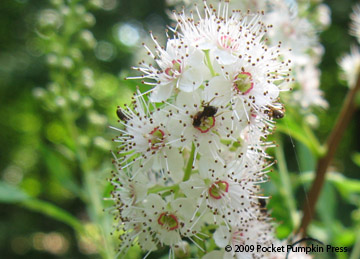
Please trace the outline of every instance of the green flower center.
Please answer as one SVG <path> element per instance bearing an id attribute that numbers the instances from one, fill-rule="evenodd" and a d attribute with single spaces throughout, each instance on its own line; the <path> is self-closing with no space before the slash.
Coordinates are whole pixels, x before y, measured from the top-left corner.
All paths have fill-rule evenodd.
<path id="1" fill-rule="evenodd" d="M 201 123 L 200 126 L 196 127 L 194 127 L 202 133 L 205 133 L 209 131 L 209 130 L 215 126 L 215 117 L 213 116 L 209 117 L 206 117 L 201 119 Z"/>
<path id="2" fill-rule="evenodd" d="M 164 139 L 164 132 L 157 127 L 152 131 L 150 133 L 151 137 L 150 138 L 148 141 L 151 145 L 151 149 L 155 150 L 159 148 L 161 145 L 159 144 L 163 143 Z"/>
<path id="3" fill-rule="evenodd" d="M 181 60 L 173 60 L 172 62 L 173 66 L 166 69 L 165 70 L 165 74 L 171 77 L 177 76 L 175 75 L 177 74 L 181 74 L 182 71 L 181 66 Z"/>
<path id="4" fill-rule="evenodd" d="M 212 198 L 216 199 L 220 199 L 224 196 L 224 192 L 228 193 L 229 185 L 226 181 L 218 181 L 211 185 L 211 186 L 209 189 L 209 194 Z"/>
<path id="5" fill-rule="evenodd" d="M 158 219 L 158 224 L 165 228 L 165 229 L 170 230 L 174 230 L 178 228 L 179 227 L 179 223 L 177 217 L 174 215 L 167 212 L 163 212 L 165 213 L 161 213 Z"/>
<path id="6" fill-rule="evenodd" d="M 252 75 L 248 72 L 241 72 L 235 76 L 233 83 L 234 87 L 237 91 L 243 93 L 241 94 L 246 94 L 250 92 L 250 91 L 253 87 Z"/>

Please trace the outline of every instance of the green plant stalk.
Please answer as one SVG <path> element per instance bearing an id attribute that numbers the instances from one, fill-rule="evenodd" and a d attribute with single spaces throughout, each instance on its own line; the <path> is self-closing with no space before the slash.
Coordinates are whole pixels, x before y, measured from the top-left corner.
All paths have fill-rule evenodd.
<path id="1" fill-rule="evenodd" d="M 92 221 L 100 226 L 102 241 L 97 240 L 93 240 L 99 252 L 103 258 L 114 258 L 115 249 L 110 239 L 110 234 L 111 230 L 108 228 L 112 224 L 107 220 L 107 216 L 103 212 L 101 195 L 98 189 L 99 185 L 95 181 L 93 173 L 92 168 L 89 168 L 89 164 L 86 152 L 82 146 L 78 143 L 79 135 L 78 130 L 75 123 L 75 117 L 73 111 L 67 106 L 65 106 L 62 114 L 62 118 L 65 123 L 66 127 L 71 138 L 74 142 L 74 147 L 78 163 L 79 166 L 82 172 L 84 187 L 84 193 L 86 193 L 87 198 L 84 202 L 88 205 L 88 210 L 90 217 Z"/>
<path id="2" fill-rule="evenodd" d="M 179 188 L 179 185 L 175 184 L 177 185 L 167 186 L 155 186 L 149 189 L 148 191 L 149 195 L 151 193 L 158 193 L 164 191 L 172 191 L 176 192 Z"/>
<path id="3" fill-rule="evenodd" d="M 206 248 L 205 241 L 203 240 L 201 240 L 197 238 L 193 238 L 194 242 L 198 245 L 196 246 L 198 249 L 198 254 L 199 258 L 202 258 L 206 253 Z"/>
<path id="4" fill-rule="evenodd" d="M 85 228 L 84 227 L 77 218 L 74 217 L 66 211 L 62 211 L 57 207 L 50 203 L 43 201 L 35 199 L 30 199 L 23 202 L 22 203 L 23 206 L 34 211 L 40 212 L 43 214 L 51 217 L 67 224 L 73 228 L 76 232 L 76 233 L 81 234 L 87 236 L 88 234 Z"/>
<path id="5" fill-rule="evenodd" d="M 187 165 L 185 169 L 184 177 L 183 178 L 183 182 L 188 181 L 191 175 L 191 173 L 193 168 L 192 168 L 195 157 L 194 158 L 195 149 L 195 145 L 193 142 L 191 151 Z"/>
<path id="6" fill-rule="evenodd" d="M 61 118 L 65 125 L 69 138 L 73 141 L 69 141 L 65 144 L 75 152 L 77 163 L 82 173 L 84 194 L 81 198 L 86 203 L 89 215 L 93 223 L 100 226 L 100 232 L 101 240 L 93 236 L 86 234 L 96 246 L 99 253 L 103 258 L 114 258 L 114 254 L 115 250 L 110 238 L 110 232 L 111 222 L 109 222 L 109 216 L 104 214 L 102 207 L 102 195 L 99 191 L 99 185 L 96 181 L 93 169 L 90 163 L 91 162 L 85 150 L 78 141 L 79 141 L 79 133 L 75 122 L 76 118 L 76 113 L 68 106 L 66 104 L 62 111 Z M 70 15 L 64 22 L 63 28 L 60 35 L 54 35 L 56 41 L 63 46 L 72 46 L 71 40 L 78 26 L 78 18 Z M 67 96 L 70 89 L 74 88 L 72 84 L 67 80 L 67 71 L 52 70 L 50 73 L 51 80 L 60 84 L 63 96 Z M 69 2 L 69 6 L 73 12 L 78 0 Z M 67 48 L 63 48 L 60 55 L 65 56 L 69 55 Z M 79 227 L 73 226 L 75 231 L 79 234 L 83 234 L 83 231 L 79 231 Z M 51 52 L 52 48 L 48 51 Z"/>
<path id="7" fill-rule="evenodd" d="M 282 185 L 283 195 L 283 197 L 288 208 L 290 215 L 291 223 L 293 228 L 298 225 L 299 221 L 296 211 L 295 200 L 290 179 L 289 174 L 285 160 L 285 156 L 284 156 L 282 140 L 280 136 L 281 135 L 277 135 L 277 141 L 279 145 L 279 147 L 275 148 L 275 153 L 277 161 L 280 177 Z"/>
<path id="8" fill-rule="evenodd" d="M 350 256 L 349 259 L 356 259 L 360 258 L 360 228 L 357 229 L 357 234 L 356 241 L 353 247 L 354 247 Z"/>
<path id="9" fill-rule="evenodd" d="M 209 50 L 204 50 L 205 55 L 205 59 L 207 67 L 209 68 L 210 72 L 213 77 L 217 75 L 213 67 L 211 62 Z"/>

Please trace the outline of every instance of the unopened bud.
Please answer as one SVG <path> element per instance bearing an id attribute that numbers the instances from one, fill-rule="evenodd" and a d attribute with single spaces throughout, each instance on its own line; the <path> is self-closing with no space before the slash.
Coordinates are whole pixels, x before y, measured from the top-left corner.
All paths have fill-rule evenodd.
<path id="1" fill-rule="evenodd" d="M 176 246 L 175 247 L 174 251 L 175 253 L 175 257 L 178 258 L 189 258 L 190 254 L 190 247 L 187 241 L 182 241 Z"/>

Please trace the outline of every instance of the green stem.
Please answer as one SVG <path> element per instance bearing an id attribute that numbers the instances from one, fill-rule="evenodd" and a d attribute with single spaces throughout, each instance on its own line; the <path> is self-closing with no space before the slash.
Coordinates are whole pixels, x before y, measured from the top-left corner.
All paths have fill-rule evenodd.
<path id="1" fill-rule="evenodd" d="M 195 158 L 194 157 L 195 149 L 195 145 L 193 142 L 191 151 L 190 155 L 185 171 L 183 179 L 183 182 L 187 181 L 188 180 L 189 180 L 192 170 L 193 164 Z"/>
<path id="2" fill-rule="evenodd" d="M 164 191 L 174 191 L 174 192 L 178 190 L 179 188 L 179 186 L 178 185 L 175 185 L 171 186 L 155 186 L 151 188 L 148 190 L 148 194 L 153 193 L 158 193 Z"/>
<path id="3" fill-rule="evenodd" d="M 283 194 L 283 198 L 284 198 L 290 214 L 291 223 L 293 227 L 299 224 L 299 220 L 297 216 L 296 211 L 295 201 L 291 185 L 289 174 L 285 160 L 285 156 L 284 156 L 282 140 L 280 136 L 279 134 L 277 140 L 279 147 L 275 148 L 275 153 L 281 181 L 282 185 Z"/>
<path id="4" fill-rule="evenodd" d="M 67 224 L 73 228 L 78 234 L 82 234 L 88 236 L 89 234 L 79 220 L 70 214 L 66 211 L 64 211 L 50 203 L 41 200 L 33 199 L 28 199 L 22 203 L 24 207 L 26 207 L 34 211 L 40 212 L 43 214 L 58 220 Z"/>
<path id="5" fill-rule="evenodd" d="M 354 247 L 352 251 L 351 255 L 349 259 L 356 259 L 360 258 L 360 228 L 358 228 L 356 241 L 353 247 Z"/>
<path id="6" fill-rule="evenodd" d="M 211 62 L 209 50 L 204 50 L 205 56 L 206 65 L 207 65 L 209 69 L 211 74 L 213 77 L 217 75 L 217 74 L 214 69 Z"/>
<path id="7" fill-rule="evenodd" d="M 193 239 L 197 245 L 198 250 L 198 254 L 199 258 L 202 258 L 206 253 L 206 247 L 205 242 L 202 238 L 202 240 L 195 238 Z"/>
<path id="8" fill-rule="evenodd" d="M 93 240 L 95 243 L 99 252 L 103 258 L 114 258 L 114 252 L 115 250 L 112 243 L 110 234 L 111 230 L 110 229 L 111 223 L 109 219 L 109 215 L 105 215 L 103 211 L 102 200 L 102 194 L 99 193 L 99 185 L 94 177 L 94 173 L 89 165 L 87 154 L 82 145 L 78 142 L 79 138 L 79 133 L 75 121 L 76 117 L 72 110 L 68 106 L 64 106 L 63 119 L 69 134 L 74 143 L 74 148 L 77 155 L 78 164 L 82 172 L 83 178 L 84 187 L 87 199 L 83 202 L 86 202 L 88 206 L 88 210 L 90 217 L 92 221 L 100 226 L 101 240 Z"/>

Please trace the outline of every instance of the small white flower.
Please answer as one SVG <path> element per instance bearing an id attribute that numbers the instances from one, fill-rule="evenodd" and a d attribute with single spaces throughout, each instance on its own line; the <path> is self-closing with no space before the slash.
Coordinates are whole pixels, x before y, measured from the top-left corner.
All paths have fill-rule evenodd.
<path id="1" fill-rule="evenodd" d="M 128 216 L 122 218 L 123 223 L 120 227 L 124 232 L 120 237 L 122 240 L 122 244 L 120 249 L 126 249 L 138 239 L 139 244 L 142 249 L 153 251 L 157 249 L 157 246 L 167 245 L 172 249 L 178 244 L 182 242 L 182 236 L 187 237 L 190 239 L 199 233 L 199 224 L 190 223 L 189 219 L 189 215 L 192 215 L 195 207 L 191 199 L 181 198 L 175 199 L 169 202 L 164 201 L 158 194 L 150 194 L 139 203 L 133 207 L 132 212 L 128 214 Z"/>
<path id="2" fill-rule="evenodd" d="M 152 37 L 156 45 L 156 51 L 154 55 L 148 48 L 148 53 L 156 62 L 157 66 L 143 62 L 141 62 L 139 67 L 133 67 L 144 74 L 139 77 L 133 77 L 131 78 L 153 79 L 150 82 L 144 81 L 145 84 L 155 86 L 152 90 L 151 100 L 154 102 L 159 102 L 169 99 L 176 89 L 185 92 L 191 92 L 197 89 L 203 82 L 206 78 L 209 72 L 204 62 L 204 53 L 201 51 L 189 45 L 182 40 L 177 38 L 168 40 L 166 49 L 164 50 L 159 44 L 154 37 Z"/>
<path id="3" fill-rule="evenodd" d="M 224 107 L 220 106 L 212 106 L 212 101 L 206 103 L 199 90 L 192 93 L 186 93 L 182 92 L 178 94 L 174 108 L 170 108 L 171 112 L 170 120 L 168 126 L 172 138 L 182 140 L 179 142 L 174 142 L 174 144 L 182 148 L 186 147 L 191 148 L 191 143 L 195 143 L 196 153 L 211 155 L 215 159 L 220 159 L 218 154 L 221 147 L 221 138 L 231 138 L 235 130 L 234 118 L 231 117 L 231 113 Z"/>
<path id="4" fill-rule="evenodd" d="M 343 71 L 342 78 L 347 81 L 349 87 L 351 88 L 355 87 L 356 81 L 360 71 L 360 51 L 359 47 L 355 46 L 351 46 L 350 54 L 348 54 L 342 57 L 339 62 L 340 66 Z"/>
<path id="5" fill-rule="evenodd" d="M 353 7 L 353 12 L 350 16 L 352 23 L 351 21 L 350 28 L 350 34 L 356 37 L 358 42 L 360 43 L 360 5 L 358 4 Z"/>
<path id="6" fill-rule="evenodd" d="M 209 213 L 214 214 L 210 224 L 214 224 L 220 220 L 227 223 L 225 224 L 236 225 L 239 219 L 254 217 L 251 212 L 256 203 L 255 195 L 258 191 L 258 186 L 256 186 L 256 176 L 244 173 L 243 178 L 239 178 L 235 180 L 232 177 L 233 172 L 231 172 L 226 169 L 220 164 L 205 158 L 201 158 L 199 162 L 199 175 L 192 175 L 189 180 L 180 184 L 181 189 L 187 197 L 192 198 L 197 202 L 197 210 L 194 212 L 203 215 Z M 194 219 L 196 214 L 191 217 Z"/>
<path id="7" fill-rule="evenodd" d="M 250 219 L 245 219 L 240 221 L 237 226 L 230 229 L 226 226 L 220 226 L 215 232 L 213 236 L 215 242 L 219 247 L 223 248 L 227 245 L 230 245 L 234 248 L 241 245 L 252 245 L 256 248 L 257 245 L 266 246 L 271 246 L 273 240 L 272 231 L 272 226 L 267 222 L 263 220 L 259 220 L 255 218 Z M 235 253 L 234 249 L 229 253 L 225 254 L 224 258 L 233 258 L 234 255 L 239 259 L 264 258 L 265 253 L 255 251 L 253 252 L 247 252 Z"/>
<path id="8" fill-rule="evenodd" d="M 228 12 L 228 6 L 226 2 L 224 6 L 219 5 L 218 9 L 215 9 L 211 6 L 207 6 L 205 1 L 205 15 L 201 16 L 199 10 L 197 10 L 199 18 L 197 22 L 193 16 L 189 17 L 183 13 L 180 13 L 178 17 L 175 13 L 175 18 L 178 22 L 179 27 L 184 40 L 197 47 L 203 50 L 209 50 L 211 56 L 217 59 L 220 64 L 225 65 L 229 65 L 234 63 L 238 60 L 238 56 L 248 50 L 248 47 L 259 42 L 266 30 L 266 26 L 260 21 L 260 16 L 251 14 L 243 15 L 237 12 L 233 12 L 230 16 Z"/>
<path id="9" fill-rule="evenodd" d="M 323 97 L 323 93 L 320 89 L 320 70 L 310 63 L 306 64 L 308 65 L 302 66 L 297 66 L 295 70 L 296 74 L 296 78 L 298 78 L 298 82 L 300 86 L 300 89 L 294 92 L 293 96 L 296 101 L 299 102 L 302 107 L 306 109 L 312 106 L 316 106 L 324 108 L 328 108 L 328 104 Z"/>
<path id="10" fill-rule="evenodd" d="M 164 170 L 166 174 L 164 175 L 165 179 L 168 175 L 175 182 L 181 181 L 183 176 L 183 157 L 178 149 L 173 149 L 170 140 L 170 133 L 167 128 L 167 124 L 168 118 L 165 110 L 157 110 L 153 104 L 149 103 L 145 103 L 145 101 L 140 95 L 133 101 L 134 107 L 133 109 L 128 108 L 120 111 L 124 117 L 124 121 L 118 121 L 123 125 L 125 129 L 115 129 L 121 133 L 114 141 L 120 143 L 118 155 L 120 156 L 115 161 L 123 168 L 127 168 L 137 161 L 141 164 L 139 170 L 153 169 L 157 171 Z M 154 112 L 150 109 L 155 109 Z"/>

